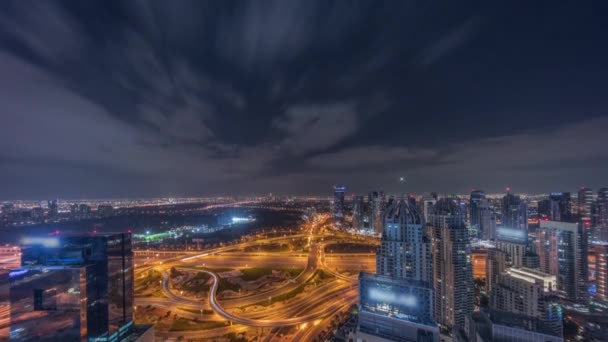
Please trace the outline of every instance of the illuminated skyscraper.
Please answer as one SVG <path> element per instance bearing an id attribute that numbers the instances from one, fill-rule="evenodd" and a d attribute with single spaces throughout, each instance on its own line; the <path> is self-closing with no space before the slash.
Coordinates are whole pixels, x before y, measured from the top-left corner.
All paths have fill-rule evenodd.
<path id="1" fill-rule="evenodd" d="M 430 244 L 426 236 L 423 221 L 414 206 L 406 198 L 391 203 L 386 210 L 380 248 L 377 253 L 377 276 L 361 273 L 359 279 L 359 312 L 357 334 L 357 341 L 421 341 L 435 342 L 439 340 L 439 330 L 433 319 L 433 290 L 431 286 L 432 271 L 431 266 Z"/>
<path id="2" fill-rule="evenodd" d="M 336 185 L 338 186 L 334 186 L 334 198 L 332 204 L 332 215 L 334 219 L 341 220 L 344 216 L 344 206 L 345 186 L 341 185 Z"/>
<path id="3" fill-rule="evenodd" d="M 575 223 L 551 221 L 540 221 L 540 227 L 537 232 L 537 252 L 540 258 L 540 267 L 542 272 L 557 276 L 557 289 L 563 297 L 569 300 L 584 303 L 588 300 L 588 288 L 587 284 L 588 276 L 588 269 L 587 258 L 588 248 L 587 235 L 581 223 Z"/>
<path id="4" fill-rule="evenodd" d="M 132 333 L 134 300 L 133 299 L 133 256 L 131 248 L 131 234 L 117 234 L 36 238 L 29 238 L 24 241 L 25 247 L 22 251 L 22 267 L 10 272 L 11 322 L 11 339 L 28 341 L 43 336 L 52 336 L 57 340 L 65 340 L 114 341 L 123 340 Z"/>
<path id="5" fill-rule="evenodd" d="M 597 290 L 596 294 L 596 298 L 608 302 L 608 244 L 595 245 L 596 265 L 595 269 L 596 273 L 596 286 Z"/>
<path id="6" fill-rule="evenodd" d="M 598 196 L 597 200 L 594 204 L 593 209 L 593 221 L 594 239 L 598 241 L 608 241 L 608 188 L 601 188 L 598 192 Z"/>
<path id="7" fill-rule="evenodd" d="M 434 192 L 429 194 L 425 194 L 422 199 L 422 206 L 423 210 L 422 215 L 424 219 L 425 222 L 428 222 L 432 210 L 432 206 L 437 202 L 437 196 Z"/>
<path id="8" fill-rule="evenodd" d="M 373 227 L 376 233 L 381 234 L 384 224 L 383 220 L 385 211 L 387 206 L 385 193 L 382 191 L 374 191 L 369 193 L 368 198 L 369 207 L 370 215 L 370 223 Z"/>
<path id="9" fill-rule="evenodd" d="M 470 223 L 471 229 L 476 231 L 479 233 L 478 236 L 481 236 L 482 218 L 481 212 L 483 207 L 487 207 L 487 201 L 485 197 L 485 193 L 481 190 L 473 190 L 470 195 L 469 209 L 470 211 Z"/>
<path id="10" fill-rule="evenodd" d="M 464 213 L 453 199 L 443 198 L 434 205 L 429 224 L 432 230 L 433 273 L 435 316 L 435 320 L 440 324 L 454 331 L 464 329 L 465 317 L 473 312 L 474 298 L 474 287 L 472 271 L 471 254 L 468 232 L 464 220 Z"/>
<path id="11" fill-rule="evenodd" d="M 583 219 L 590 220 L 591 218 L 591 208 L 593 201 L 593 192 L 591 188 L 581 187 L 578 192 L 578 212 L 579 216 Z"/>
<path id="12" fill-rule="evenodd" d="M 364 227 L 365 205 L 363 198 L 363 196 L 353 196 L 352 219 L 352 224 L 353 228 L 358 229 L 363 229 Z"/>
<path id="13" fill-rule="evenodd" d="M 525 231 L 527 235 L 528 225 L 527 206 L 525 202 L 521 200 L 519 196 L 508 193 L 503 197 L 502 202 L 502 226 L 504 227 L 513 228 Z"/>
<path id="14" fill-rule="evenodd" d="M 432 276 L 431 265 L 430 242 L 425 233 L 425 229 L 422 220 L 415 207 L 412 207 L 406 200 L 402 199 L 395 202 L 387 208 L 384 220 L 384 227 L 382 235 L 380 248 L 377 254 L 377 273 L 383 275 L 390 276 L 402 279 L 407 279 L 431 282 Z"/>

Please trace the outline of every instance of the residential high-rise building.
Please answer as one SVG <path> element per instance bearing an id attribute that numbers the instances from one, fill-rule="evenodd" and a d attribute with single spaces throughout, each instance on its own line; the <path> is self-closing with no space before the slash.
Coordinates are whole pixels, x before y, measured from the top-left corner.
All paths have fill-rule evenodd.
<path id="1" fill-rule="evenodd" d="M 345 208 L 344 203 L 344 199 L 346 188 L 342 185 L 337 185 L 333 187 L 334 192 L 333 193 L 334 197 L 332 203 L 332 215 L 334 219 L 341 220 L 344 216 L 344 210 Z"/>
<path id="2" fill-rule="evenodd" d="M 493 209 L 489 205 L 486 199 L 485 206 L 480 206 L 480 214 L 481 234 L 481 238 L 485 240 L 496 240 L 496 215 Z"/>
<path id="3" fill-rule="evenodd" d="M 578 213 L 581 218 L 587 220 L 591 220 L 591 209 L 593 201 L 593 192 L 591 188 L 581 187 L 578 192 Z"/>
<path id="4" fill-rule="evenodd" d="M 425 229 L 422 220 L 415 207 L 411 206 L 406 200 L 400 199 L 387 208 L 385 216 L 380 248 L 377 254 L 377 274 L 389 276 L 401 279 L 407 279 L 431 282 L 432 277 L 431 264 L 431 247 L 430 242 L 425 233 Z"/>
<path id="5" fill-rule="evenodd" d="M 541 342 L 564 342 L 561 331 L 556 331 L 555 327 L 543 320 L 529 316 L 494 310 L 480 310 L 467 317 L 466 332 L 466 341 L 473 342 L 499 341 L 504 342 L 510 341 Z"/>
<path id="6" fill-rule="evenodd" d="M 592 222 L 593 226 L 593 236 L 594 240 L 603 242 L 608 241 L 608 188 L 601 188 L 598 192 L 598 197 L 596 201 L 593 206 L 593 218 Z"/>
<path id="7" fill-rule="evenodd" d="M 119 341 L 124 340 L 133 333 L 133 257 L 130 234 L 119 233 L 70 236 L 34 237 L 24 239 L 25 246 L 22 251 L 22 267 L 10 272 L 11 323 L 11 339 L 26 341 L 36 339 L 40 336 L 52 336 L 57 340 Z"/>
<path id="8" fill-rule="evenodd" d="M 365 204 L 363 200 L 363 196 L 358 196 L 353 196 L 352 217 L 352 224 L 353 228 L 358 229 L 363 229 L 363 225 L 364 221 L 363 219 L 365 214 Z"/>
<path id="9" fill-rule="evenodd" d="M 437 202 L 437 195 L 434 193 L 429 193 L 431 194 L 427 194 L 423 195 L 422 200 L 422 206 L 423 210 L 422 211 L 423 217 L 425 222 L 428 222 L 432 210 L 432 206 Z"/>
<path id="10" fill-rule="evenodd" d="M 385 193 L 382 191 L 373 191 L 368 194 L 368 199 L 370 215 L 370 223 L 377 234 L 381 234 L 384 224 L 384 214 L 387 206 Z"/>
<path id="11" fill-rule="evenodd" d="M 469 207 L 470 213 L 470 223 L 471 229 L 478 232 L 478 237 L 482 237 L 482 211 L 488 206 L 484 191 L 480 190 L 473 190 L 470 195 Z"/>
<path id="12" fill-rule="evenodd" d="M 542 272 L 557 276 L 557 289 L 565 299 L 577 302 L 585 303 L 588 298 L 588 287 L 587 283 L 588 277 L 588 268 L 587 259 L 588 247 L 587 236 L 582 223 L 577 223 L 550 221 L 540 221 L 540 227 L 537 231 L 537 250 L 540 260 L 540 268 Z"/>
<path id="13" fill-rule="evenodd" d="M 496 248 L 502 250 L 507 254 L 508 258 L 508 265 L 514 267 L 524 267 L 524 257 L 526 253 L 526 244 L 521 242 L 505 240 L 497 239 L 495 243 Z"/>
<path id="14" fill-rule="evenodd" d="M 608 303 L 608 244 L 603 244 L 599 245 L 594 246 L 596 258 L 595 275 L 596 273 L 596 298 L 604 301 Z"/>
<path id="15" fill-rule="evenodd" d="M 457 331 L 464 328 L 465 317 L 472 313 L 474 302 L 474 289 L 471 258 L 470 260 L 471 251 L 468 233 L 464 220 L 464 214 L 459 206 L 453 199 L 443 198 L 434 205 L 429 224 L 432 234 L 433 272 L 435 319 L 441 325 L 453 331 Z"/>
<path id="16" fill-rule="evenodd" d="M 521 200 L 519 196 L 511 194 L 510 192 L 506 192 L 508 193 L 503 197 L 502 202 L 502 213 L 501 226 L 503 227 L 512 228 L 525 231 L 527 235 L 528 225 L 527 206 L 525 202 Z"/>
<path id="17" fill-rule="evenodd" d="M 486 265 L 486 292 L 490 293 L 497 282 L 498 284 L 499 275 L 503 273 L 508 267 L 508 255 L 504 251 L 494 248 L 490 248 L 488 251 Z"/>
<path id="18" fill-rule="evenodd" d="M 494 285 L 490 294 L 490 307 L 493 309 L 544 319 L 545 303 L 544 297 L 555 289 L 556 277 L 539 271 L 522 268 L 509 268 L 498 277 L 498 282 Z"/>
<path id="19" fill-rule="evenodd" d="M 439 341 L 439 330 L 433 319 L 433 292 L 426 282 L 407 279 L 401 279 L 380 275 L 361 273 L 359 277 L 359 309 L 357 329 L 357 341 L 406 341 L 435 342 Z"/>

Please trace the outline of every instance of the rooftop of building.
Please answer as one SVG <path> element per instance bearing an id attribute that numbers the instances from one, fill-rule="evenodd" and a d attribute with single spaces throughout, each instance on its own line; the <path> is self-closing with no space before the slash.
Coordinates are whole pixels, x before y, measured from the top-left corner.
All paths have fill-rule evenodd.
<path id="1" fill-rule="evenodd" d="M 416 208 L 410 205 L 406 200 L 402 198 L 401 200 L 395 201 L 387 207 L 385 216 L 385 220 L 390 221 L 402 223 L 413 224 L 421 224 L 421 218 Z"/>
<path id="2" fill-rule="evenodd" d="M 539 319 L 527 316 L 496 310 L 486 310 L 476 314 L 485 315 L 490 320 L 493 325 L 497 325 L 506 326 L 512 328 L 520 329 L 541 334 L 553 336 L 558 336 L 552 327 L 545 322 Z"/>

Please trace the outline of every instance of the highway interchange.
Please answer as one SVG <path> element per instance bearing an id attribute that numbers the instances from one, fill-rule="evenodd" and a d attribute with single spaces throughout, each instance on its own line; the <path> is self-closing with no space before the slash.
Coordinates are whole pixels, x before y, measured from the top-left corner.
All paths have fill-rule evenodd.
<path id="1" fill-rule="evenodd" d="M 371 243 L 354 236 L 329 230 L 329 225 L 326 217 L 319 217 L 307 224 L 296 234 L 245 242 L 194 253 L 173 254 L 165 253 L 152 257 L 148 253 L 136 252 L 136 275 L 153 269 L 162 273 L 162 293 L 165 298 L 149 297 L 136 297 L 136 307 L 150 306 L 168 310 L 184 318 L 196 320 L 201 318 L 203 310 L 212 309 L 214 314 L 205 316 L 205 320 L 216 321 L 229 321 L 231 325 L 212 329 L 185 331 L 157 331 L 157 335 L 166 340 L 181 338 L 201 340 L 233 333 L 247 332 L 247 336 L 257 335 L 259 340 L 271 340 L 280 339 L 283 332 L 290 331 L 289 339 L 296 341 L 309 341 L 326 329 L 332 318 L 336 315 L 347 311 L 358 300 L 357 275 L 359 271 L 375 272 L 375 255 L 370 253 L 326 253 L 326 247 L 336 243 Z M 293 279 L 273 288 L 261 290 L 257 293 L 223 298 L 218 292 L 221 276 L 214 269 L 242 269 L 251 267 L 263 267 L 277 269 L 302 269 L 301 273 Z M 172 288 L 169 273 L 172 268 L 202 272 L 210 277 L 211 286 L 205 298 L 194 298 Z M 261 244 L 275 242 L 288 242 L 303 238 L 308 244 L 308 252 L 276 252 L 250 251 Z M 306 288 L 306 292 L 282 302 L 273 303 L 267 307 L 255 305 L 301 289 Z M 317 279 L 319 272 L 325 272 L 327 279 L 318 284 L 312 280 Z M 254 306 L 254 310 L 242 310 Z M 296 329 L 285 330 L 288 326 Z"/>

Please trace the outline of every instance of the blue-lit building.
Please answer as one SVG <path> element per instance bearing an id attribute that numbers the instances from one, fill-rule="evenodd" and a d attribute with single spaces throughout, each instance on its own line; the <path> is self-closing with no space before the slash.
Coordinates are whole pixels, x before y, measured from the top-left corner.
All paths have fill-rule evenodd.
<path id="1" fill-rule="evenodd" d="M 118 233 L 116 234 L 96 234 L 72 236 L 58 236 L 39 238 L 26 238 L 22 241 L 24 245 L 22 249 L 22 267 L 11 271 L 10 276 L 11 326 L 10 331 L 11 340 L 26 341 L 30 340 L 101 341 L 116 341 L 133 340 L 133 255 L 131 247 L 131 234 Z"/>
<path id="2" fill-rule="evenodd" d="M 334 191 L 334 198 L 332 204 L 332 214 L 333 218 L 339 220 L 343 219 L 344 215 L 345 206 L 345 202 L 344 198 L 346 189 L 344 185 L 337 185 L 333 187 Z"/>
<path id="3" fill-rule="evenodd" d="M 384 218 L 384 225 L 380 245 L 376 257 L 376 272 L 382 275 L 423 281 L 431 283 L 432 279 L 431 260 L 431 244 L 425 233 L 424 223 L 415 206 L 405 199 L 401 199 L 388 206 Z"/>
<path id="4" fill-rule="evenodd" d="M 542 272 L 557 276 L 557 290 L 563 298 L 571 301 L 586 304 L 588 300 L 588 237 L 582 222 L 574 222 L 540 221 L 540 227 L 537 232 L 537 249 L 540 259 L 540 268 Z"/>
<path id="5" fill-rule="evenodd" d="M 439 330 L 433 319 L 433 291 L 427 282 L 405 279 L 399 279 L 387 276 L 361 273 L 359 277 L 359 310 L 357 332 L 357 341 L 401 341 L 405 342 L 416 341 L 439 341 Z"/>
<path id="6" fill-rule="evenodd" d="M 484 191 L 480 190 L 473 190 L 470 194 L 469 208 L 470 210 L 470 217 L 469 215 L 471 229 L 476 230 L 474 231 L 481 232 L 481 212 L 483 205 L 484 207 L 484 202 L 487 202 Z"/>

